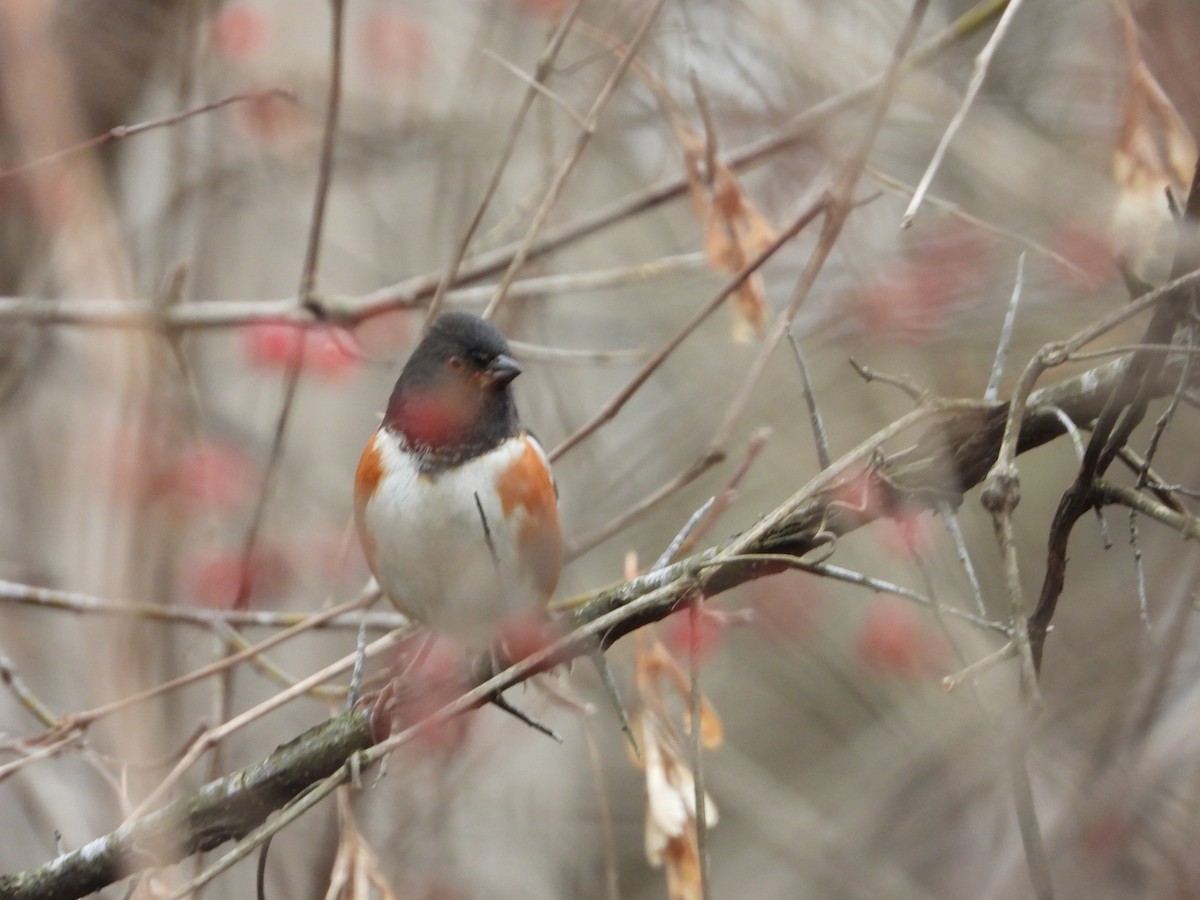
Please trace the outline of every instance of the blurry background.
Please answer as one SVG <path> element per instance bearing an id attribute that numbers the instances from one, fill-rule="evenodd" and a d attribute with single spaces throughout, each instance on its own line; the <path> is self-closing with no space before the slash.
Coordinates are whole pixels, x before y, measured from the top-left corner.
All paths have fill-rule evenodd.
<path id="1" fill-rule="evenodd" d="M 354 597 L 367 578 L 349 519 L 352 470 L 425 315 L 403 298 L 410 279 L 443 273 L 485 192 L 545 45 L 570 4 L 552 0 L 429 3 L 347 0 L 343 95 L 315 294 L 330 305 L 374 303 L 356 327 L 297 330 L 294 304 L 309 238 L 329 71 L 331 5 L 315 0 L 8 0 L 0 9 L 0 574 L 0 661 L 57 717 L 99 707 L 221 658 L 226 637 L 202 627 L 51 609 L 21 601 L 29 584 L 178 609 L 313 610 Z M 1141 590 L 1127 515 L 1115 509 L 1076 528 L 1066 592 L 1046 651 L 1041 712 L 1027 712 L 1012 659 L 948 694 L 940 678 L 1002 646 L 1003 635 L 952 617 L 947 631 L 911 601 L 795 574 L 762 579 L 710 604 L 741 615 L 704 624 L 702 686 L 724 726 L 724 743 L 704 756 L 706 784 L 720 817 L 708 836 L 714 897 L 1024 897 L 1032 894 L 1013 806 L 1012 747 L 1024 743 L 1046 851 L 1060 896 L 1177 897 L 1200 893 L 1197 861 L 1196 636 L 1188 611 L 1198 559 L 1162 526 L 1140 522 Z M 854 194 L 856 206 L 793 325 L 836 458 L 912 407 L 900 390 L 856 376 L 849 358 L 946 396 L 981 396 L 1023 253 L 1022 296 L 1001 397 L 1035 350 L 1128 302 L 1115 260 L 1154 283 L 1170 259 L 1164 187 L 1189 177 L 1200 94 L 1192 74 L 1200 22 L 1189 0 L 1062 2 L 1021 7 L 911 229 L 898 227 L 911 192 L 960 102 L 994 17 L 902 79 Z M 396 897 L 664 897 L 667 879 L 645 858 L 646 788 L 587 665 L 566 680 L 599 711 L 584 719 L 529 689 L 513 697 L 565 734 L 560 747 L 487 709 L 472 716 L 466 734 L 398 752 L 383 779 L 346 806 Z M 760 427 L 773 432 L 705 546 L 746 528 L 820 471 L 795 357 L 785 340 L 742 409 L 735 400 L 763 344 L 755 328 L 782 312 L 816 244 L 819 224 L 806 230 L 763 268 L 760 292 L 711 316 L 607 424 L 555 460 L 572 559 L 558 592 L 565 598 L 623 578 L 630 552 L 647 568 L 697 507 L 728 483 Z M 895 1 L 667 0 L 548 217 L 552 234 L 700 166 L 788 130 L 796 117 L 885 70 L 911 6 Z M 496 316 L 527 364 L 516 388 L 523 417 L 552 449 L 588 420 L 731 274 L 703 251 L 722 233 L 684 191 L 526 263 L 517 278 L 561 277 L 513 292 Z M 284 675 L 242 667 L 101 716 L 80 739 L 56 745 L 14 691 L 0 692 L 0 769 L 1 872 L 35 865 L 106 832 L 140 803 L 193 737 L 354 649 L 353 627 L 304 634 L 268 654 Z M 467 259 L 520 242 L 615 62 L 613 48 L 631 40 L 651 3 L 587 0 L 535 100 Z M 745 168 L 730 182 L 756 252 L 834 184 L 867 132 L 868 104 L 849 105 Z M 876 523 L 838 542 L 833 561 L 979 614 L 971 583 L 942 520 L 918 511 Z M 273 897 L 323 897 L 350 827 L 327 802 L 274 841 L 267 876 Z M 1025 592 L 1037 596 L 1049 517 L 1077 462 L 1066 438 L 1022 459 L 1018 530 Z M 253 761 L 331 712 L 329 702 L 301 698 L 234 734 L 187 775 L 185 788 Z M 959 517 L 990 621 L 1010 615 L 990 520 L 970 494 Z M 220 327 L 127 328 L 97 314 L 124 300 L 166 309 L 226 300 L 235 311 Z M 1194 414 L 1185 406 L 1166 433 L 1156 465 L 1168 482 L 1195 485 Z M 46 160 L 115 126 L 156 121 L 235 95 L 219 108 Z M 719 433 L 726 458 L 653 505 L 645 503 L 704 454 Z M 927 39 L 971 7 L 965 0 L 933 0 L 919 33 Z M 206 896 L 248 896 L 254 867 L 247 861 L 206 888 Z M 657 633 L 686 667 L 687 623 L 665 622 Z M 632 701 L 633 641 L 609 654 Z M 278 459 L 270 453 L 293 371 L 299 372 Z M 250 558 L 243 552 L 267 474 L 271 488 Z M 489 290 L 449 294 L 448 305 L 482 311 Z M 141 884 L 142 897 L 177 880 L 169 871 Z M 44 322 L 55 303 L 85 324 Z M 1107 341 L 1134 340 L 1140 321 Z"/>

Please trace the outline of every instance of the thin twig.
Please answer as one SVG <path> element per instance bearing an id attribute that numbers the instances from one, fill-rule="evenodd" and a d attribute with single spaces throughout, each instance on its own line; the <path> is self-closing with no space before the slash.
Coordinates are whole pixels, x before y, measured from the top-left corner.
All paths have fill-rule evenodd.
<path id="1" fill-rule="evenodd" d="M 1153 461 L 1160 441 L 1178 409 L 1186 386 L 1190 383 L 1193 364 L 1192 354 L 1186 355 L 1185 364 L 1181 370 L 1179 383 L 1167 407 L 1156 421 L 1145 455 L 1144 469 L 1138 475 L 1139 485 L 1145 482 L 1148 470 Z M 1186 349 L 1194 349 L 1196 331 L 1194 323 L 1190 323 L 1186 328 L 1187 340 Z"/>
<path id="2" fill-rule="evenodd" d="M 88 594 L 0 580 L 0 603 L 10 603 L 81 615 L 124 617 L 211 628 L 216 621 L 234 627 L 287 628 L 308 622 L 313 617 L 313 612 L 212 610 L 161 606 L 156 604 L 104 599 Z M 389 631 L 407 625 L 407 619 L 397 613 L 361 613 L 353 616 L 341 614 L 331 619 L 324 619 L 312 627 L 319 629 L 357 629 L 362 622 L 371 631 Z"/>
<path id="3" fill-rule="evenodd" d="M 330 31 L 331 43 L 330 73 L 316 188 L 304 261 L 297 296 L 300 306 L 310 306 L 317 280 L 326 206 L 332 181 L 337 132 L 341 103 L 343 63 L 344 0 L 329 0 L 331 15 Z"/>
<path id="4" fill-rule="evenodd" d="M 640 360 L 646 356 L 645 351 L 637 348 L 609 350 L 596 350 L 564 348 L 530 344 L 525 342 L 509 339 L 509 344 L 515 356 L 524 361 L 551 363 L 581 364 L 585 365 L 626 362 Z"/>
<path id="5" fill-rule="evenodd" d="M 1137 523 L 1137 511 L 1130 509 L 1129 514 L 1129 538 L 1134 557 L 1137 589 L 1139 618 L 1147 632 L 1151 632 L 1151 624 L 1148 611 L 1148 604 L 1144 561 L 1139 539 L 1139 531 Z"/>
<path id="6" fill-rule="evenodd" d="M 366 626 L 360 626 L 356 639 L 356 645 L 355 662 L 348 691 L 346 697 L 346 709 L 352 709 L 356 704 L 360 696 L 365 669 L 367 647 L 368 643 Z"/>
<path id="7" fill-rule="evenodd" d="M 959 685 L 968 680 L 973 679 L 1003 662 L 1018 655 L 1014 642 L 1010 640 L 995 651 L 968 665 L 956 672 L 943 678 L 941 684 L 943 691 L 950 692 L 955 690 Z"/>
<path id="8" fill-rule="evenodd" d="M 1047 409 L 1059 419 L 1070 438 L 1078 458 L 1081 462 L 1086 449 L 1083 438 L 1079 429 L 1071 418 L 1059 406 L 1045 405 Z"/>
<path id="9" fill-rule="evenodd" d="M 975 60 L 974 69 L 962 102 L 943 135 L 925 172 L 919 182 L 901 221 L 901 228 L 908 228 L 914 219 L 933 178 L 941 164 L 950 143 L 963 123 L 970 108 L 984 81 L 996 50 L 1006 34 L 1016 11 L 1020 8 L 1022 0 L 1009 0 L 1005 9 L 991 36 Z"/>
<path id="10" fill-rule="evenodd" d="M 131 125 L 118 125 L 101 134 L 15 167 L 0 170 L 0 180 L 23 174 L 35 169 L 58 162 L 67 157 L 103 146 L 108 143 L 130 138 L 158 128 L 171 127 L 192 117 L 213 111 L 234 103 L 274 99 L 281 99 L 294 102 L 296 98 L 293 92 L 280 88 L 235 93 L 196 107 L 152 120 Z"/>
<path id="11" fill-rule="evenodd" d="M 809 415 L 810 426 L 813 434 L 819 468 L 823 470 L 830 465 L 828 442 L 824 425 L 812 388 L 811 379 L 798 340 L 790 327 L 786 333 L 793 349 L 801 379 L 801 390 Z"/>
<path id="12" fill-rule="evenodd" d="M 733 555 L 721 558 L 719 563 L 761 561 L 773 563 L 868 589 L 876 593 L 893 594 L 931 608 L 935 601 L 929 596 L 901 585 L 838 566 L 822 562 L 809 561 L 799 557 L 785 554 L 757 553 L 750 555 Z M 983 629 L 1007 636 L 1012 632 L 1007 625 L 948 606 L 945 612 Z M 713 565 L 719 564 L 715 559 Z"/>
<path id="13" fill-rule="evenodd" d="M 514 75 L 528 86 L 531 91 L 548 99 L 557 107 L 565 112 L 576 124 L 580 129 L 587 130 L 588 124 L 584 117 L 574 110 L 566 99 L 560 96 L 546 86 L 544 81 L 528 74 L 518 66 L 505 59 L 499 54 L 489 48 L 484 48 L 483 55 Z M 580 9 L 580 4 L 576 3 L 571 9 L 572 15 Z M 559 33 L 565 36 L 566 31 L 562 29 L 560 22 Z"/>
<path id="14" fill-rule="evenodd" d="M 1000 383 L 1011 342 L 1017 309 L 1021 298 L 1024 279 L 1024 269 L 1026 256 L 1023 252 L 1018 258 L 1016 278 L 999 339 L 991 373 L 984 394 L 985 401 L 994 401 L 998 396 Z"/>
<path id="15" fill-rule="evenodd" d="M 0 681 L 7 686 L 19 703 L 23 706 L 44 726 L 52 729 L 61 720 L 33 692 L 28 686 L 6 654 L 0 651 Z"/>
<path id="16" fill-rule="evenodd" d="M 700 873 L 700 900 L 710 900 L 711 880 L 708 841 L 707 801 L 702 754 L 701 730 L 702 696 L 700 687 L 699 660 L 699 632 L 703 598 L 696 595 L 688 606 L 690 638 L 688 644 L 689 699 L 690 721 L 690 751 L 693 780 L 693 800 L 695 809 L 696 847 Z"/>
<path id="17" fill-rule="evenodd" d="M 566 556 L 568 560 L 574 559 L 623 530 L 633 522 L 681 489 L 694 481 L 710 468 L 725 459 L 721 454 L 711 454 L 695 461 L 687 468 L 647 495 L 640 501 L 597 529 L 573 540 L 567 547 Z M 759 451 L 765 439 L 760 430 L 753 436 L 745 458 L 735 477 L 740 478 Z M 711 519 L 703 525 L 706 529 L 711 523 Z"/>
<path id="18" fill-rule="evenodd" d="M 877 381 L 894 387 L 906 394 L 914 402 L 919 403 L 929 395 L 928 391 L 922 388 L 908 375 L 892 375 L 876 371 L 850 357 L 848 361 L 851 366 L 861 378 L 868 383 Z"/>
<path id="19" fill-rule="evenodd" d="M 1138 477 L 1138 487 L 1143 487 L 1149 490 L 1167 507 L 1178 513 L 1188 513 L 1187 507 L 1173 493 L 1177 491 L 1187 496 L 1197 496 L 1197 492 L 1192 492 L 1178 485 L 1168 485 L 1143 457 L 1128 447 L 1124 447 L 1117 453 L 1117 459 Z"/>
<path id="20" fill-rule="evenodd" d="M 675 555 L 688 555 L 704 535 L 708 533 L 735 500 L 742 483 L 766 446 L 774 432 L 768 427 L 761 427 L 751 434 L 740 464 L 729 478 L 725 485 L 712 499 L 700 521 L 683 539 L 676 549 Z"/>
<path id="21" fill-rule="evenodd" d="M 717 500 L 715 495 L 706 500 L 700 507 L 695 510 L 665 549 L 650 570 L 654 572 L 665 567 L 676 559 L 685 540 L 689 537 L 700 521 Z"/>
<path id="22" fill-rule="evenodd" d="M 947 530 L 950 534 L 955 548 L 956 554 L 966 574 L 971 587 L 976 606 L 980 616 L 986 616 L 986 606 L 981 585 L 956 514 L 949 504 L 943 502 L 939 507 L 938 512 Z"/>

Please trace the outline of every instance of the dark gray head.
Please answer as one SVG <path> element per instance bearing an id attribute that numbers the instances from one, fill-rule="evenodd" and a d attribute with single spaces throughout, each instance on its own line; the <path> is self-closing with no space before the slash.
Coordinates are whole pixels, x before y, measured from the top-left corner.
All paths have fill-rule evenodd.
<path id="1" fill-rule="evenodd" d="M 507 340 L 493 324 L 469 313 L 451 312 L 439 316 L 405 364 L 392 393 L 383 425 L 404 436 L 410 445 L 433 456 L 450 466 L 493 448 L 520 430 L 510 385 L 522 370 L 511 356 Z"/>

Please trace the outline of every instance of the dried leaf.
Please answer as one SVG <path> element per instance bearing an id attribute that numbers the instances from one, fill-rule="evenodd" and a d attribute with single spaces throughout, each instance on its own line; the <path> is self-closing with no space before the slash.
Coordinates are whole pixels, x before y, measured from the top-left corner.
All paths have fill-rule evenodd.
<path id="1" fill-rule="evenodd" d="M 714 749 L 722 744 L 724 739 L 723 725 L 715 710 L 706 698 L 702 698 L 700 708 L 700 745 L 706 749 Z M 686 725 L 690 733 L 691 728 L 690 714 Z"/>
<path id="2" fill-rule="evenodd" d="M 1122 106 L 1121 123 L 1113 158 L 1113 174 L 1120 191 L 1111 217 L 1115 249 L 1134 274 L 1148 282 L 1158 281 L 1164 273 L 1160 271 L 1170 256 L 1169 244 L 1173 231 L 1165 193 L 1169 188 L 1179 195 L 1189 183 L 1197 153 L 1195 142 L 1180 116 L 1142 58 L 1138 44 L 1136 25 L 1126 0 L 1113 0 L 1113 6 L 1121 21 L 1128 67 L 1128 82 Z"/>
<path id="3" fill-rule="evenodd" d="M 711 266 L 719 272 L 736 273 L 776 239 L 776 231 L 754 206 L 732 170 L 718 160 L 710 159 L 706 142 L 691 129 L 676 122 L 674 131 L 684 155 L 684 166 L 694 213 L 703 230 L 704 252 Z M 754 274 L 734 293 L 734 314 L 733 337 L 736 342 L 747 342 L 765 334 L 768 306 L 761 276 Z"/>
<path id="4" fill-rule="evenodd" d="M 379 864 L 378 858 L 357 828 L 350 802 L 348 788 L 342 787 L 337 790 L 337 803 L 340 837 L 325 900 L 371 900 L 374 896 L 382 900 L 397 900 L 397 896 L 388 883 Z"/>
<path id="5" fill-rule="evenodd" d="M 664 735 L 660 728 L 653 725 L 654 717 L 642 714 L 639 718 L 639 741 L 644 750 L 645 763 L 644 767 L 647 792 L 646 849 L 648 861 L 657 866 L 663 862 L 662 854 L 668 840 L 683 835 L 689 816 L 688 804 L 680 791 L 675 778 L 668 774 L 668 761 L 662 741 Z"/>
<path id="6" fill-rule="evenodd" d="M 644 840 L 647 859 L 653 866 L 662 866 L 666 872 L 669 897 L 673 900 L 697 900 L 701 895 L 700 872 L 697 844 L 695 783 L 686 742 L 680 729 L 672 725 L 665 689 L 670 687 L 685 700 L 690 697 L 690 685 L 687 675 L 662 642 L 656 639 L 652 642 L 640 631 L 636 639 L 635 682 L 640 703 L 632 718 L 642 755 L 634 761 L 645 773 L 647 802 Z M 720 722 L 710 704 L 701 698 L 701 744 L 715 747 L 722 738 Z M 716 824 L 718 815 L 715 803 L 705 794 L 705 814 L 708 825 Z"/>

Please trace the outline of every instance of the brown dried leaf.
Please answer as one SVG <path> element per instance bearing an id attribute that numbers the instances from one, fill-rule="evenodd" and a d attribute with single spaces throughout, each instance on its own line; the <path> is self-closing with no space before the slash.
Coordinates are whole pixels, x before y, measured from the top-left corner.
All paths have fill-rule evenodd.
<path id="1" fill-rule="evenodd" d="M 674 900 L 693 900 L 701 895 L 700 873 L 696 824 L 695 785 L 690 768 L 685 764 L 665 723 L 652 714 L 642 711 L 634 719 L 642 748 L 647 790 L 645 849 L 650 865 L 664 867 L 667 877 L 669 896 Z M 706 820 L 711 826 L 716 824 L 718 815 L 715 805 L 706 794 L 705 799 Z"/>
<path id="2" fill-rule="evenodd" d="M 337 790 L 337 803 L 340 838 L 330 878 L 325 900 L 371 900 L 375 896 L 381 900 L 397 900 L 397 896 L 388 883 L 379 864 L 378 858 L 357 828 L 350 802 L 349 790 L 343 786 Z"/>
<path id="3" fill-rule="evenodd" d="M 703 231 L 704 252 L 711 266 L 719 272 L 736 273 L 777 238 L 776 231 L 754 206 L 732 170 L 718 160 L 711 160 L 712 171 L 708 171 L 709 163 L 706 141 L 690 129 L 676 122 L 674 131 L 684 156 L 685 172 L 694 213 Z M 733 337 L 736 342 L 746 342 L 765 333 L 768 308 L 762 280 L 756 273 L 735 293 Z"/>
<path id="4" fill-rule="evenodd" d="M 723 743 L 724 737 L 723 725 L 720 718 L 706 698 L 702 698 L 700 712 L 700 738 L 701 746 L 706 749 L 715 749 Z M 686 723 L 689 733 L 691 729 L 690 712 Z"/>
<path id="5" fill-rule="evenodd" d="M 1113 7 L 1121 22 L 1128 67 L 1128 82 L 1121 112 L 1121 122 L 1113 157 L 1113 172 L 1119 191 L 1112 217 L 1112 231 L 1117 252 L 1135 274 L 1146 281 L 1155 281 L 1162 273 L 1158 272 L 1170 254 L 1168 244 L 1172 234 L 1170 214 L 1164 194 L 1169 187 L 1178 197 L 1190 181 L 1197 153 L 1195 142 L 1180 116 L 1142 58 L 1138 42 L 1136 25 L 1126 0 L 1113 0 Z"/>
<path id="6" fill-rule="evenodd" d="M 685 742 L 678 728 L 672 727 L 665 688 L 671 687 L 685 699 L 690 696 L 690 684 L 686 673 L 661 641 L 648 639 L 643 630 L 635 638 L 635 682 L 640 705 L 631 718 L 641 753 L 633 762 L 645 772 L 646 794 L 645 850 L 650 864 L 665 868 L 670 900 L 697 900 L 701 895 L 700 872 L 697 844 L 695 783 Z M 701 745 L 709 747 L 718 745 L 723 737 L 718 717 L 707 700 L 701 698 Z M 718 818 L 717 808 L 705 794 L 705 814 L 708 825 L 715 825 Z"/>

